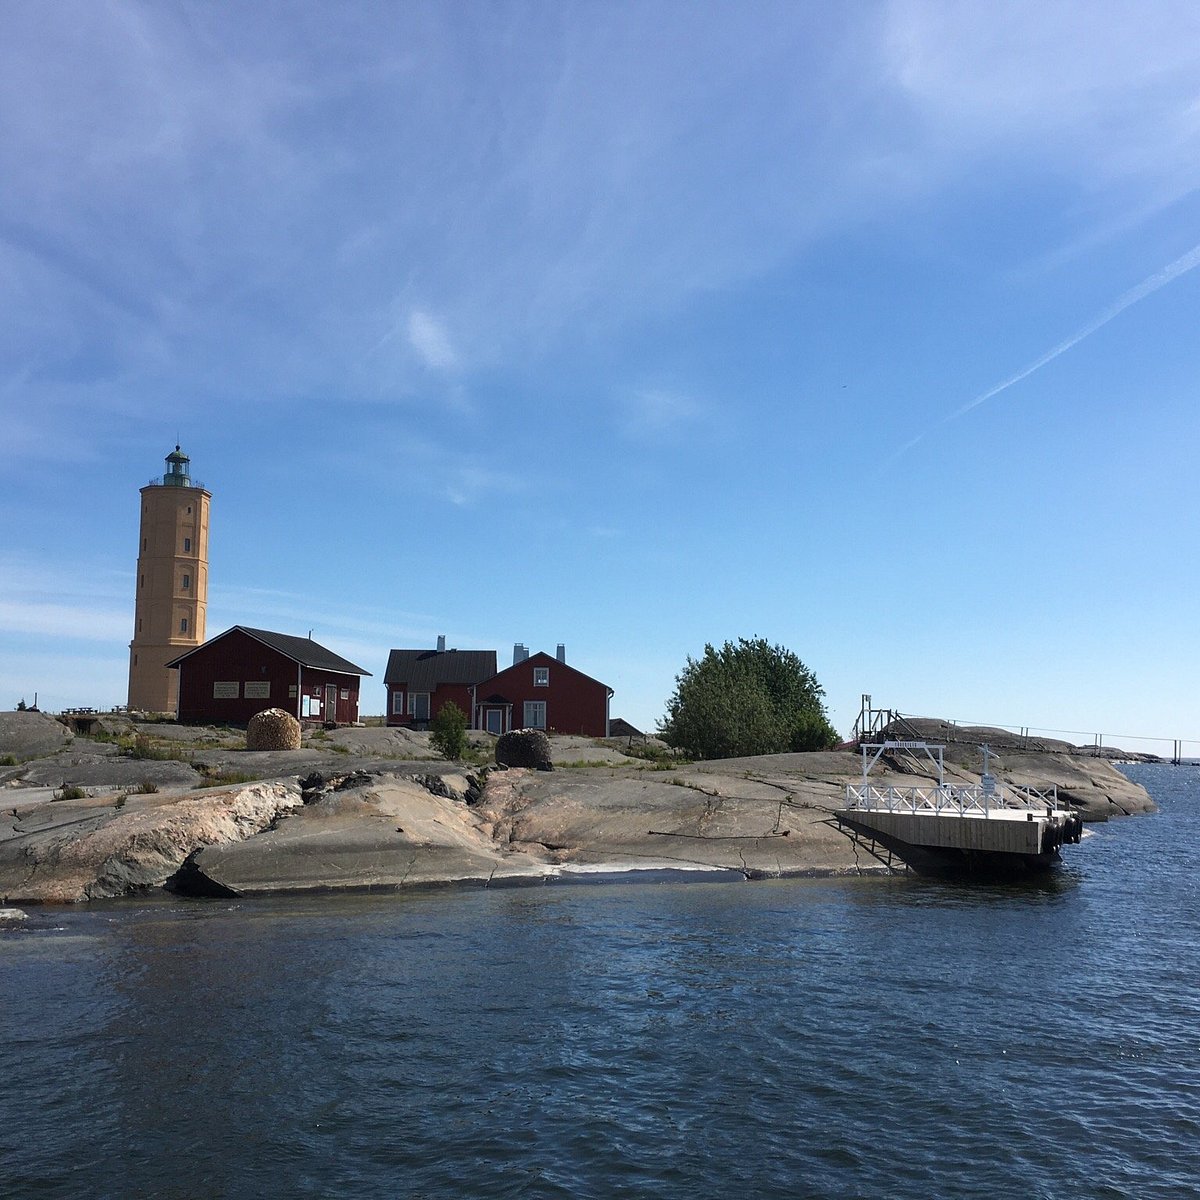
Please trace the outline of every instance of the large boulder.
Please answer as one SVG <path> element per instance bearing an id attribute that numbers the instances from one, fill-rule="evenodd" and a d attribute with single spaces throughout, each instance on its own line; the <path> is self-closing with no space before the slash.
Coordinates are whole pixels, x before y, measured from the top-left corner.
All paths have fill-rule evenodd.
<path id="1" fill-rule="evenodd" d="M 544 731 L 535 729 L 512 730 L 498 738 L 494 755 L 499 765 L 509 767 L 525 767 L 548 771 L 553 769 L 549 739 Z"/>
<path id="2" fill-rule="evenodd" d="M 55 718 L 45 713 L 26 711 L 0 712 L 0 758 L 10 758 L 22 762 L 57 752 L 73 740 L 72 732 Z"/>
<path id="3" fill-rule="evenodd" d="M 301 723 L 293 716 L 280 708 L 271 708 L 258 713 L 249 720 L 245 745 L 248 751 L 267 750 L 298 750 L 301 746 Z"/>

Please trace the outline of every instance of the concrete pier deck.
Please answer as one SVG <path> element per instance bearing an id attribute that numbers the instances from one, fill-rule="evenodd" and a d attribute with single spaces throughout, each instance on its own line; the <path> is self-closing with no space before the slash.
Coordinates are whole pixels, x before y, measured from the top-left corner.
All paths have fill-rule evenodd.
<path id="1" fill-rule="evenodd" d="M 1060 846 L 1080 842 L 1083 821 L 1071 808 L 1059 804 L 1055 788 L 1019 788 L 998 783 L 987 769 L 989 750 L 984 746 L 985 769 L 979 783 L 945 783 L 940 747 L 916 742 L 889 742 L 863 748 L 863 781 L 846 787 L 846 806 L 834 814 L 841 825 L 884 845 L 919 869 L 938 864 L 944 867 L 979 865 L 990 869 L 1047 867 L 1057 860 Z M 922 758 L 937 765 L 938 782 L 932 785 L 905 787 L 871 785 L 867 778 L 871 767 L 889 752 Z"/>

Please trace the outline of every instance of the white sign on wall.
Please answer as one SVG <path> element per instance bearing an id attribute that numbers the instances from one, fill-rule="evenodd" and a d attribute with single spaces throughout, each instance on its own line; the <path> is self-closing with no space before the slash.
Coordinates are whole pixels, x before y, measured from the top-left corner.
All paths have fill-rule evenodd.
<path id="1" fill-rule="evenodd" d="M 259 681 L 246 681 L 244 685 L 243 696 L 248 699 L 253 698 L 258 699 L 269 698 L 270 694 L 270 680 L 261 680 Z"/>
<path id="2" fill-rule="evenodd" d="M 238 681 L 214 681 L 213 688 L 213 699 L 235 699 L 239 697 L 240 689 L 240 685 Z"/>

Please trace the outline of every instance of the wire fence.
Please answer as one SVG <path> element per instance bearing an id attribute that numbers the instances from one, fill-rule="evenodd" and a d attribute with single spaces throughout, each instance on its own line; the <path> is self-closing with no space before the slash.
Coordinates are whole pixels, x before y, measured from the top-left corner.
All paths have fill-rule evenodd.
<path id="1" fill-rule="evenodd" d="M 1118 750 L 1125 749 L 1175 761 L 1200 760 L 1200 738 L 1178 738 L 1143 734 L 1109 733 L 1080 730 L 1022 726 L 1007 723 L 955 720 L 948 723 L 953 727 L 973 727 L 984 726 L 1000 729 L 1026 739 L 1050 736 L 1058 740 L 1070 740 L 1081 749 L 1098 754 L 1117 755 Z"/>
<path id="2" fill-rule="evenodd" d="M 984 728 L 997 730 L 1010 734 L 1024 746 L 1044 738 L 1069 742 L 1082 752 L 1120 760 L 1125 752 L 1158 758 L 1177 764 L 1200 765 L 1200 737 L 1188 738 L 1029 726 L 997 721 L 921 717 L 888 709 L 871 708 L 870 696 L 863 696 L 864 703 L 855 732 L 857 738 L 867 732 L 877 732 L 888 724 L 895 722 L 935 720 L 942 729 L 938 735 L 949 741 L 978 740 L 973 736 L 966 736 L 966 730 Z M 963 731 L 964 737 L 955 737 L 957 731 Z"/>

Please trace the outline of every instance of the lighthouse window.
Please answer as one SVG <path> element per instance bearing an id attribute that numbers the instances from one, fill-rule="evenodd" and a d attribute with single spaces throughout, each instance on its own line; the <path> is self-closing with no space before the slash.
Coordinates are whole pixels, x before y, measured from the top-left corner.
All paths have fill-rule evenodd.
<path id="1" fill-rule="evenodd" d="M 190 587 L 190 575 L 184 574 L 182 577 L 182 590 L 188 590 Z"/>
<path id="2" fill-rule="evenodd" d="M 190 552 L 191 548 L 191 541 L 190 537 L 184 537 L 184 552 Z"/>
<path id="3" fill-rule="evenodd" d="M 184 617 L 180 619 L 179 628 L 180 633 L 186 633 L 188 630 L 188 617 Z"/>

